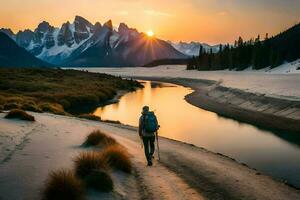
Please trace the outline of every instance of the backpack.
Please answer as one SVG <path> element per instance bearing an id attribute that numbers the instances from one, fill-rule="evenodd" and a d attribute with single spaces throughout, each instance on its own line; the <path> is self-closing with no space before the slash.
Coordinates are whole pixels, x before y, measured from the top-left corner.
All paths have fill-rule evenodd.
<path id="1" fill-rule="evenodd" d="M 147 112 L 149 113 L 145 114 L 144 119 L 144 128 L 147 134 L 148 133 L 153 133 L 157 131 L 158 129 L 158 124 L 156 116 L 155 116 L 154 112 Z"/>

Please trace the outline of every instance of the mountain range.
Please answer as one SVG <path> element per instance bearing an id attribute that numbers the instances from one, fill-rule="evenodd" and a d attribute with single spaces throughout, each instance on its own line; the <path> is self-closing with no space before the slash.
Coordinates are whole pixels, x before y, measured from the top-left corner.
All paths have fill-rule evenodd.
<path id="1" fill-rule="evenodd" d="M 21 47 L 16 44 L 13 39 L 10 38 L 7 34 L 0 32 L 0 66 L 3 67 L 40 67 L 51 66 L 50 64 L 42 61 L 31 54 L 28 51 Z"/>
<path id="2" fill-rule="evenodd" d="M 219 51 L 220 45 L 214 45 L 212 46 L 208 44 L 204 43 L 197 42 L 193 42 L 193 41 L 188 43 L 186 42 L 181 42 L 181 41 L 177 43 L 170 41 L 168 41 L 175 49 L 188 56 L 198 56 L 199 54 L 200 46 L 202 46 L 205 51 L 208 52 L 209 52 L 211 49 L 213 53 L 217 53 Z"/>
<path id="3" fill-rule="evenodd" d="M 75 67 L 79 66 L 90 67 L 98 67 L 105 66 L 109 67 L 116 66 L 142 66 L 154 60 L 165 59 L 186 59 L 188 56 L 178 50 L 168 42 L 154 37 L 150 37 L 143 33 L 138 32 L 135 28 L 130 28 L 122 22 L 117 29 L 113 28 L 112 21 L 110 20 L 102 25 L 98 22 L 94 24 L 80 16 L 76 16 L 73 23 L 67 22 L 63 24 L 60 28 L 55 27 L 44 21 L 39 24 L 35 30 L 28 30 L 20 31 L 15 34 L 9 29 L 0 29 L 0 31 L 6 34 L 20 46 L 42 61 L 50 63 L 57 66 L 68 67 Z"/>

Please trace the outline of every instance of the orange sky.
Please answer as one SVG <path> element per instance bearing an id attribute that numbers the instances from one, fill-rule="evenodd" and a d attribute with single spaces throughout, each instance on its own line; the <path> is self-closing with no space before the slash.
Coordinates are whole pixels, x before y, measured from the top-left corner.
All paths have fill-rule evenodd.
<path id="1" fill-rule="evenodd" d="M 134 27 L 141 31 L 153 30 L 157 37 L 175 41 L 192 41 L 190 40 L 205 42 L 212 44 L 232 42 L 240 35 L 244 38 L 254 37 L 258 34 L 264 34 L 267 32 L 271 35 L 279 32 L 300 21 L 300 1 L 296 0 L 188 0 L 82 0 L 12 0 L 6 1 L 2 0 L 0 10 L 0 27 L 11 28 L 15 31 L 22 30 L 26 28 L 34 29 L 38 23 L 44 20 L 55 26 L 61 26 L 62 23 L 68 20 L 73 22 L 75 15 L 79 15 L 94 23 L 98 21 L 102 24 L 109 19 L 112 19 L 115 27 L 121 22 L 126 22 L 130 27 Z"/>

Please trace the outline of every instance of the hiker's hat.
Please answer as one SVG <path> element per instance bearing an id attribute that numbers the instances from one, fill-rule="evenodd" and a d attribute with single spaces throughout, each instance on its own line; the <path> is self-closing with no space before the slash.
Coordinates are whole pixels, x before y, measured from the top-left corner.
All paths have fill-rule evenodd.
<path id="1" fill-rule="evenodd" d="M 142 109 L 142 114 L 145 114 L 149 112 L 149 106 L 144 106 Z"/>

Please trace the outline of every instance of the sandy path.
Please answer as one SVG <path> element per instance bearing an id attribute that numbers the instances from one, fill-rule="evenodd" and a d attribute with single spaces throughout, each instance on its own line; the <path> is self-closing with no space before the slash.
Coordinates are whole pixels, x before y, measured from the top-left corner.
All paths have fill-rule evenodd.
<path id="1" fill-rule="evenodd" d="M 244 165 L 239 164 L 232 159 L 221 155 L 210 152 L 204 149 L 180 142 L 164 138 L 160 138 L 161 162 L 155 165 L 161 166 L 161 164 L 183 179 L 185 183 L 196 190 L 205 199 L 221 200 L 226 199 L 232 200 L 237 199 L 250 199 L 277 200 L 300 199 L 300 191 L 291 188 L 283 183 L 275 181 L 270 177 L 264 175 L 253 169 L 251 169 Z M 122 140 L 119 135 L 124 138 L 124 133 L 126 133 L 126 140 L 134 141 L 137 143 L 134 150 L 138 150 L 139 146 L 138 140 L 136 136 L 131 133 L 135 132 L 114 128 L 112 136 L 116 137 L 120 142 Z M 104 131 L 106 126 L 101 126 Z M 123 144 L 128 144 L 128 142 L 123 142 Z"/>
<path id="2" fill-rule="evenodd" d="M 109 133 L 119 141 L 123 145 L 127 148 L 130 154 L 134 156 L 132 158 L 135 168 L 135 173 L 138 180 L 139 184 L 143 189 L 141 195 L 142 199 L 175 199 L 173 200 L 204 199 L 196 190 L 192 188 L 182 179 L 178 175 L 171 171 L 159 162 L 155 161 L 153 167 L 146 167 L 146 163 L 143 151 L 139 142 L 132 133 L 132 131 L 128 131 L 128 135 L 131 135 L 130 139 L 124 137 L 124 132 L 128 130 L 122 130 L 122 135 L 116 136 L 115 132 L 120 132 L 120 129 L 116 129 L 112 131 L 110 126 L 108 129 L 103 129 L 108 133 Z"/>
<path id="3" fill-rule="evenodd" d="M 110 134 L 126 147 L 131 155 L 134 166 L 134 172 L 132 177 L 121 173 L 113 173 L 113 178 L 115 181 L 115 188 L 113 193 L 102 194 L 93 192 L 88 192 L 88 199 L 92 200 L 100 198 L 103 199 L 203 199 L 196 190 L 192 188 L 173 172 L 165 167 L 161 164 L 157 163 L 152 167 L 146 167 L 143 151 L 140 146 L 139 141 L 134 140 L 132 131 L 120 129 L 100 123 L 68 117 L 33 113 L 37 121 L 33 123 L 16 120 L 11 120 L 3 119 L 4 114 L 0 114 L 0 135 L 3 136 L 11 137 L 11 142 L 7 142 L 3 139 L 0 141 L 3 148 L 8 149 L 3 156 L 0 165 L 0 200 L 29 199 L 39 199 L 39 195 L 45 180 L 49 171 L 61 168 L 72 168 L 73 164 L 72 159 L 76 156 L 79 151 L 84 150 L 79 147 L 88 133 L 96 128 L 101 129 Z M 20 139 L 13 136 L 18 133 L 24 135 Z M 115 131 L 120 132 L 122 136 L 114 134 Z M 12 132 L 15 129 L 17 133 Z"/>
<path id="4" fill-rule="evenodd" d="M 114 137 L 127 148 L 132 157 L 135 171 L 131 176 L 120 173 L 114 173 L 113 177 L 116 182 L 114 192 L 105 194 L 89 192 L 89 199 L 188 199 L 266 199 L 279 200 L 300 199 L 300 192 L 267 176 L 261 175 L 257 172 L 230 159 L 187 144 L 163 138 L 160 139 L 162 162 L 155 161 L 153 167 L 146 167 L 146 162 L 135 129 L 118 125 L 112 125 L 69 117 L 44 114 L 33 113 L 37 120 L 34 125 L 16 120 L 9 120 L 3 119 L 4 114 L 0 114 L 0 136 L 10 134 L 9 130 L 13 128 L 31 133 L 26 135 L 26 141 L 21 148 L 14 148 L 8 151 L 9 159 L 0 163 L 0 200 L 29 199 L 38 199 L 40 190 L 49 171 L 63 167 L 72 168 L 72 158 L 82 150 L 79 146 L 90 131 L 96 129 L 100 129 Z M 12 144 L 1 140 L 1 147 L 12 146 Z"/>

